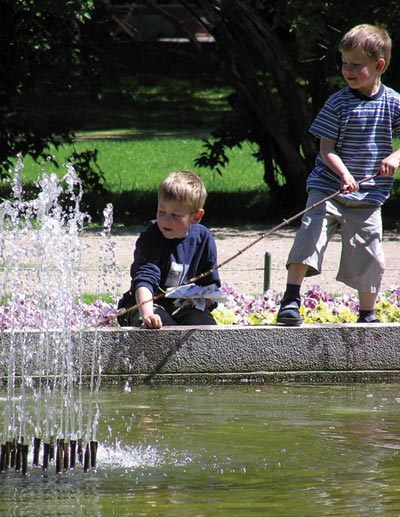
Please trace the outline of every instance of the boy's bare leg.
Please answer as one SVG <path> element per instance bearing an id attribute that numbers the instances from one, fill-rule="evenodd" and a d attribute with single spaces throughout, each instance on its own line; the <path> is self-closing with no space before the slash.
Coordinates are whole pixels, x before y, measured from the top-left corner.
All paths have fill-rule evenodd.
<path id="1" fill-rule="evenodd" d="M 375 312 L 374 312 L 377 299 L 379 293 L 361 292 L 359 291 L 358 296 L 359 294 L 359 314 L 358 323 L 379 323 L 379 319 L 375 316 Z"/>
<path id="2" fill-rule="evenodd" d="M 292 284 L 301 285 L 303 281 L 308 268 L 308 266 L 301 263 L 291 263 L 288 267 L 287 283 Z"/>
<path id="3" fill-rule="evenodd" d="M 378 293 L 377 293 L 358 292 L 359 296 L 360 310 L 370 311 L 374 311 L 378 295 Z"/>

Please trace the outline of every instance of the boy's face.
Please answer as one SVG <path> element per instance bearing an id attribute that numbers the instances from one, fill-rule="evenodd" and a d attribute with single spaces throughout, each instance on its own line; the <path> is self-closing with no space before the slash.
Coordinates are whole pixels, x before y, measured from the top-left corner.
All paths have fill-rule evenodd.
<path id="1" fill-rule="evenodd" d="M 375 94 L 379 90 L 380 84 L 380 78 L 385 66 L 385 61 L 383 58 L 376 61 L 368 56 L 359 47 L 351 50 L 342 50 L 342 74 L 348 86 L 353 89 L 364 95 L 370 96 Z"/>
<path id="2" fill-rule="evenodd" d="M 191 225 L 199 222 L 204 214 L 204 210 L 200 209 L 196 212 L 191 211 L 187 206 L 179 202 L 159 199 L 157 211 L 157 224 L 163 236 L 168 239 L 178 239 L 183 238 L 186 236 Z"/>

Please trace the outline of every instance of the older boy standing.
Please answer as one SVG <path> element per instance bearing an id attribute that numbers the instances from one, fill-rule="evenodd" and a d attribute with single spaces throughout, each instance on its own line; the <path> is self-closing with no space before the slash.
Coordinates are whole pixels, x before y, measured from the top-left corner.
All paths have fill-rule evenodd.
<path id="1" fill-rule="evenodd" d="M 381 84 L 381 76 L 388 67 L 391 56 L 391 40 L 386 30 L 380 27 L 365 24 L 356 26 L 344 35 L 339 45 L 342 61 L 342 75 L 348 85 L 329 98 L 311 126 L 310 131 L 320 139 L 320 148 L 315 167 L 307 179 L 308 207 L 341 188 L 344 192 L 304 214 L 287 262 L 288 274 L 286 288 L 277 317 L 278 323 L 296 326 L 303 322 L 300 313 L 300 290 L 304 277 L 321 274 L 324 251 L 335 230 L 340 226 L 342 238 L 342 252 L 337 279 L 359 291 L 359 323 L 379 323 L 374 311 L 384 271 L 384 259 L 381 242 L 382 238 L 381 206 L 389 197 L 394 175 L 400 163 L 400 150 L 393 152 L 392 143 L 393 136 L 400 136 L 400 94 Z M 359 180 L 379 173 L 375 178 L 358 185 Z"/>
<path id="2" fill-rule="evenodd" d="M 204 226 L 199 224 L 204 214 L 203 208 L 207 194 L 204 184 L 197 175 L 189 171 L 170 173 L 158 188 L 158 198 L 157 217 L 138 238 L 134 253 L 134 261 L 131 267 L 131 288 L 120 301 L 119 308 L 125 308 L 138 304 L 138 310 L 130 312 L 118 318 L 120 325 L 126 325 L 157 329 L 165 325 L 208 325 L 216 323 L 207 306 L 203 310 L 187 304 L 178 310 L 171 299 L 162 296 L 155 304 L 152 297 L 165 291 L 169 288 L 180 286 L 192 278 L 217 267 L 217 254 L 215 241 L 210 231 Z M 203 287 L 214 284 L 219 288 L 220 282 L 218 271 L 216 270 L 195 282 Z"/>

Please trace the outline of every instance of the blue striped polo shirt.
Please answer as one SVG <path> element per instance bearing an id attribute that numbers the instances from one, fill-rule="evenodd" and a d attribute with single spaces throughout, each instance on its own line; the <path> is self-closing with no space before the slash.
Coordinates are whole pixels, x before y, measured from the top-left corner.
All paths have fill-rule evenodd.
<path id="1" fill-rule="evenodd" d="M 310 132 L 319 138 L 323 137 L 336 143 L 336 150 L 350 172 L 357 181 L 378 172 L 381 160 L 393 153 L 392 140 L 393 136 L 400 136 L 400 95 L 392 89 L 382 85 L 378 93 L 371 97 L 364 96 L 346 86 L 328 99 L 310 127 Z M 385 176 L 379 176 L 371 180 L 361 184 L 359 190 L 346 195 L 346 199 L 371 203 L 379 207 L 388 199 L 393 182 L 393 177 Z M 307 191 L 318 190 L 330 194 L 336 192 L 340 187 L 340 178 L 325 165 L 319 152 L 316 160 L 315 167 L 308 177 L 306 185 Z"/>

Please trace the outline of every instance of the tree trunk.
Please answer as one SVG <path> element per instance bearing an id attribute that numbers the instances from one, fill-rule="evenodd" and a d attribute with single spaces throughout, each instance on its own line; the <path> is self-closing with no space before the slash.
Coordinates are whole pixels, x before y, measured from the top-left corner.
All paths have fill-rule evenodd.
<path id="1" fill-rule="evenodd" d="M 249 6 L 249 2 L 224 0 L 217 2 L 213 0 L 200 0 L 195 3 L 211 24 L 209 30 L 216 40 L 218 56 L 224 72 L 237 95 L 234 108 L 247 123 L 254 140 L 259 146 L 264 165 L 265 177 L 270 190 L 272 205 L 286 209 L 290 207 L 298 208 L 305 202 L 305 180 L 315 159 L 316 147 L 313 139 L 308 133 L 311 109 L 307 105 L 304 93 L 298 82 L 291 58 L 285 52 L 285 44 L 280 41 L 257 8 Z"/>

